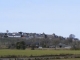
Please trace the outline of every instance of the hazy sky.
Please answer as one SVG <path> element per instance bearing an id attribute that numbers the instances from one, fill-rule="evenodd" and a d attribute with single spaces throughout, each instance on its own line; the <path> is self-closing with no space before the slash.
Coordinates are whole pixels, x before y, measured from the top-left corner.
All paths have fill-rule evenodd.
<path id="1" fill-rule="evenodd" d="M 30 32 L 37 33 L 41 33 L 45 32 L 47 34 L 51 34 L 56 33 L 54 34 L 60 35 L 66 37 L 70 35 L 68 34 L 75 34 L 76 36 L 76 37 L 80 38 L 80 0 L 0 0 L 0 32 L 6 32 L 4 31 L 9 30 L 11 32 L 16 32 L 20 31 L 27 32 L 32 33 Z"/>

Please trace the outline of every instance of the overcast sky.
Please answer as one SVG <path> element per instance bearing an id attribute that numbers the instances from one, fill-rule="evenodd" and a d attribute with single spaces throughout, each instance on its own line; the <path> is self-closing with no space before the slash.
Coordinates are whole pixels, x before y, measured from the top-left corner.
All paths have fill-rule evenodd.
<path id="1" fill-rule="evenodd" d="M 70 36 L 69 35 L 69 34 L 73 34 L 78 38 L 80 38 L 80 0 L 0 0 L 0 32 L 6 32 L 4 31 L 9 30 L 11 32 L 18 32 L 20 31 L 32 33 L 41 33 L 45 32 L 47 34 L 51 34 L 56 33 L 54 34 L 60 35 L 66 37 Z"/>

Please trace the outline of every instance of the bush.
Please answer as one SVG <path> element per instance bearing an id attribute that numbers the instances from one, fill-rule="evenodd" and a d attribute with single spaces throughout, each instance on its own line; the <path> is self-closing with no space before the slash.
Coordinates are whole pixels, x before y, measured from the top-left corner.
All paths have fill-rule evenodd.
<path id="1" fill-rule="evenodd" d="M 16 49 L 21 49 L 25 50 L 26 49 L 26 45 L 24 41 L 20 41 L 22 42 L 17 42 L 16 45 Z"/>

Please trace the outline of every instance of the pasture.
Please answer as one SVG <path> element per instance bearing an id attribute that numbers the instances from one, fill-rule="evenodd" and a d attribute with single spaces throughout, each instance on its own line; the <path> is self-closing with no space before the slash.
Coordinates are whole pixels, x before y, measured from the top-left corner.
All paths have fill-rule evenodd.
<path id="1" fill-rule="evenodd" d="M 31 49 L 23 50 L 17 50 L 5 49 L 1 49 L 0 52 L 0 56 L 9 55 L 13 55 L 18 56 L 16 55 L 27 56 L 32 56 L 30 55 L 35 56 L 48 55 L 53 55 L 66 54 L 80 54 L 80 50 L 29 50 Z"/>
<path id="2" fill-rule="evenodd" d="M 80 60 L 79 58 L 75 58 L 73 59 L 54 59 L 55 60 Z M 53 60 L 53 59 L 52 59 L 52 60 Z"/>
<path id="3" fill-rule="evenodd" d="M 4 60 L 4 57 L 7 57 L 8 58 L 8 60 L 10 60 L 10 58 L 9 57 L 14 58 L 12 60 L 15 60 L 15 57 L 12 57 L 12 56 L 16 56 L 17 58 L 24 57 L 22 58 L 23 60 L 29 60 L 29 57 L 31 60 L 37 60 L 35 58 L 39 58 L 39 60 L 53 60 L 54 59 L 54 60 L 80 60 L 80 50 L 49 50 L 49 49 L 46 49 L 46 50 L 31 50 L 31 49 L 26 49 L 26 50 L 16 50 L 16 49 L 2 49 L 0 50 L 0 57 L 3 57 Z M 73 54 L 73 55 L 78 55 L 78 58 L 75 58 L 75 56 L 71 58 L 70 55 L 66 55 L 66 54 Z M 61 58 L 62 57 L 61 55 L 66 55 L 66 56 L 63 56 L 64 58 Z M 59 55 L 59 56 L 57 56 L 55 57 L 55 55 Z M 34 56 L 34 57 L 30 57 L 30 56 Z M 41 56 L 44 56 L 44 57 L 41 57 Z M 67 56 L 67 58 L 65 58 Z M 49 56 L 52 55 L 52 56 Z M 62 54 L 60 55 L 60 54 Z M 79 54 L 79 55 L 78 54 Z M 7 56 L 8 56 L 8 57 Z M 38 56 L 38 57 L 37 57 Z M 58 58 L 57 58 L 58 57 Z"/>

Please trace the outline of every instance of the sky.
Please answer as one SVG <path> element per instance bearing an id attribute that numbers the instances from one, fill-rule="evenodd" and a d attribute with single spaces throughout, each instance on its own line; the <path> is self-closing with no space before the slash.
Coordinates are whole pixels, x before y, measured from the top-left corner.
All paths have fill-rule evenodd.
<path id="1" fill-rule="evenodd" d="M 67 37 L 71 34 L 73 34 L 78 38 L 80 38 L 80 0 L 0 0 L 0 32 L 6 32 L 6 30 L 9 30 L 9 32 L 18 32 L 20 31 L 30 33 L 43 33 L 43 32 L 47 34 L 51 34 L 56 33 L 54 34 L 62 36 Z"/>

